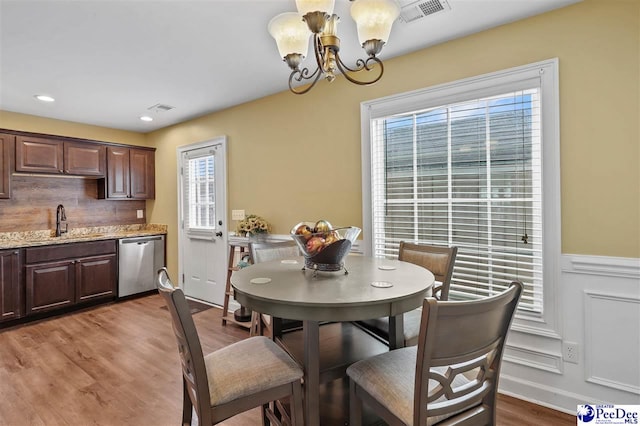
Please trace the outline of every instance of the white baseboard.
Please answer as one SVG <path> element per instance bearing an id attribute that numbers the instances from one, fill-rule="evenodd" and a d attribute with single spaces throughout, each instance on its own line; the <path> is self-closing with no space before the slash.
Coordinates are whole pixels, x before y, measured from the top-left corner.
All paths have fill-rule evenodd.
<path id="1" fill-rule="evenodd" d="M 499 393 L 507 395 L 575 416 L 576 414 L 577 405 L 588 403 L 591 404 L 604 404 L 606 401 L 596 400 L 588 396 L 578 394 L 554 387 L 547 386 L 543 384 L 525 380 L 507 375 L 501 374 L 499 385 Z"/>

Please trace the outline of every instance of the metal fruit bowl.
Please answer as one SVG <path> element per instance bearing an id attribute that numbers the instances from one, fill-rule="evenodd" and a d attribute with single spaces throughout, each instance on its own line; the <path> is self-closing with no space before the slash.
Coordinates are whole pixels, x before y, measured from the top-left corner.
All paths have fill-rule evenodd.
<path id="1" fill-rule="evenodd" d="M 306 222 L 301 222 L 292 228 L 290 233 L 292 238 L 297 244 L 305 259 L 305 268 L 311 269 L 317 271 L 338 271 L 344 268 L 344 264 L 343 259 L 349 252 L 353 243 L 360 233 L 361 229 L 355 226 L 336 228 L 322 232 L 313 232 L 314 227 L 314 223 Z M 312 231 L 304 234 L 296 234 L 296 230 L 305 225 Z"/>

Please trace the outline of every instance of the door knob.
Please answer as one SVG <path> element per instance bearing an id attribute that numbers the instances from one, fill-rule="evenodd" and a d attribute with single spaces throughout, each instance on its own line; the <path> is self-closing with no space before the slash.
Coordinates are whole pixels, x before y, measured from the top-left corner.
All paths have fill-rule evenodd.
<path id="1" fill-rule="evenodd" d="M 219 237 L 222 237 L 223 234 L 220 230 L 218 233 L 217 231 L 215 235 Z"/>

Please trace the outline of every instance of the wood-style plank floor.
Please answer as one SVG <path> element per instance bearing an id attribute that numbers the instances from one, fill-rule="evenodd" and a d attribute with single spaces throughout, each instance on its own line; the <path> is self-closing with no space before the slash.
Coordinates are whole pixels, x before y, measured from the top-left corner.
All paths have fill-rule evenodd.
<path id="1" fill-rule="evenodd" d="M 0 425 L 14 426 L 38 425 L 180 425 L 182 396 L 180 364 L 168 312 L 158 294 L 116 303 L 0 331 Z M 575 426 L 576 417 L 501 395 L 498 407 L 498 426 Z M 205 352 L 211 352 L 248 336 L 247 331 L 234 325 L 221 326 L 220 309 L 210 309 L 193 315 Z M 259 410 L 255 409 L 222 423 L 228 426 L 261 425 Z"/>

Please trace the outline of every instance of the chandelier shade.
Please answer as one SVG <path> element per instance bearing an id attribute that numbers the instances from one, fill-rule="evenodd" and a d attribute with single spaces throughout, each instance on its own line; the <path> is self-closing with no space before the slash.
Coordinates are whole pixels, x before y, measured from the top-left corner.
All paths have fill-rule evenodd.
<path id="1" fill-rule="evenodd" d="M 335 0 L 296 0 L 296 6 L 300 14 L 304 15 L 310 12 L 323 12 L 329 15 L 333 14 Z"/>
<path id="2" fill-rule="evenodd" d="M 334 12 L 335 0 L 296 0 L 298 13 L 292 12 L 280 14 L 269 22 L 268 31 L 276 41 L 280 56 L 292 70 L 289 79 L 289 89 L 296 94 L 304 94 L 313 88 L 321 76 L 330 82 L 335 79 L 337 73 L 341 73 L 350 82 L 360 85 L 369 85 L 379 81 L 385 71 L 382 62 L 377 56 L 389 38 L 393 23 L 399 15 L 400 9 L 393 0 L 354 0 L 351 9 L 351 15 L 356 23 L 359 40 L 368 57 L 364 59 L 357 59 L 354 67 L 347 66 L 340 57 L 340 40 L 337 33 L 337 25 L 340 19 Z M 312 72 L 307 67 L 299 67 L 307 55 L 310 35 L 317 69 Z M 359 79 L 354 76 L 361 72 L 372 77 L 365 80 Z M 296 82 L 309 84 L 305 89 L 295 89 Z"/>
<path id="3" fill-rule="evenodd" d="M 284 58 L 290 54 L 298 54 L 303 57 L 307 57 L 309 42 L 309 31 L 307 25 L 304 23 L 300 14 L 293 12 L 287 12 L 276 16 L 268 23 L 268 30 L 270 34 L 275 40 L 281 57 Z"/>
<path id="4" fill-rule="evenodd" d="M 400 13 L 400 9 L 395 3 L 384 0 L 356 0 L 351 7 L 351 15 L 356 23 L 359 41 L 363 45 L 369 40 L 380 40 L 384 42 L 388 41 L 393 22 L 397 19 Z"/>

